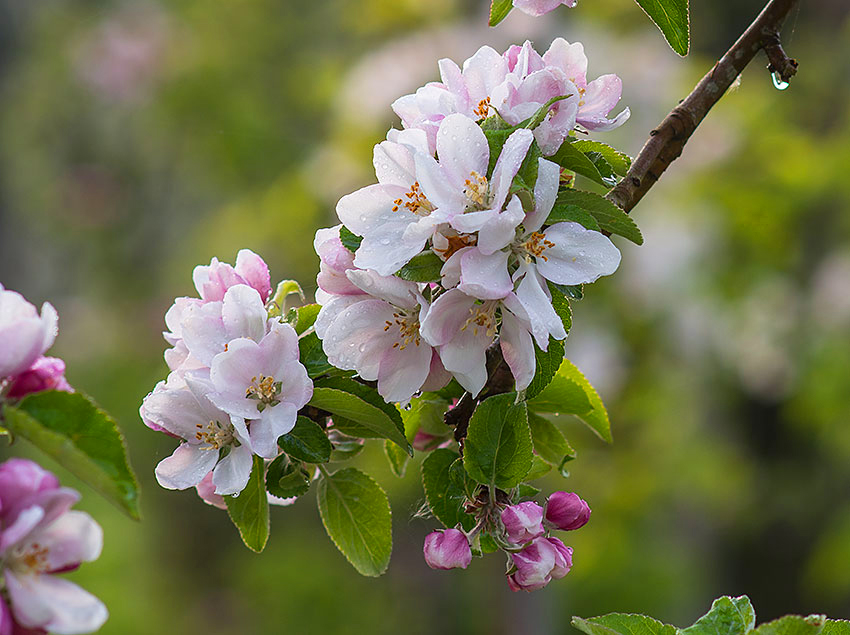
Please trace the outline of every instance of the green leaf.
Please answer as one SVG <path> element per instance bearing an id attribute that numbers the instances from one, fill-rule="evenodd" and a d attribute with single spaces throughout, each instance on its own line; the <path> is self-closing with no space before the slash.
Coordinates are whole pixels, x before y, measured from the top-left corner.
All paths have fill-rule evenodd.
<path id="1" fill-rule="evenodd" d="M 574 205 L 556 203 L 553 207 L 546 221 L 546 225 L 551 225 L 560 222 L 576 222 L 587 229 L 595 231 L 602 231 L 598 222 L 592 214 L 585 210 Z"/>
<path id="2" fill-rule="evenodd" d="M 412 399 L 409 409 L 404 409 L 400 412 L 404 425 L 405 435 L 411 442 L 419 430 L 435 436 L 449 436 L 453 430 L 445 424 L 443 416 L 448 409 L 449 402 L 441 398 L 435 393 L 426 393 L 420 397 Z"/>
<path id="3" fill-rule="evenodd" d="M 558 376 L 562 376 L 578 384 L 584 391 L 592 407 L 587 413 L 574 413 L 583 421 L 602 439 L 609 443 L 613 441 L 610 426 L 610 422 L 607 411 L 601 399 L 595 389 L 577 367 L 569 361 L 565 359 L 558 371 Z"/>
<path id="4" fill-rule="evenodd" d="M 318 483 L 318 505 L 322 521 L 327 533 L 338 549 L 361 575 L 377 577 L 386 571 L 392 550 L 391 512 L 386 493 L 371 477 L 354 468 L 346 468 L 331 474 L 325 473 Z"/>
<path id="5" fill-rule="evenodd" d="M 566 361 L 562 359 L 558 371 L 547 386 L 543 389 L 539 395 L 528 401 L 528 406 L 531 411 L 538 412 L 560 414 L 573 414 L 578 415 L 590 412 L 592 408 L 591 402 L 584 388 L 576 381 L 559 372 Z"/>
<path id="6" fill-rule="evenodd" d="M 531 467 L 532 457 L 532 448 L 525 402 L 515 403 L 516 393 L 509 393 L 490 397 L 479 404 L 471 417 L 464 447 L 464 466 L 471 477 L 480 483 L 505 490 L 515 487 L 523 480 Z"/>
<path id="7" fill-rule="evenodd" d="M 552 97 L 543 105 L 529 118 L 520 123 L 517 127 L 529 129 L 533 129 L 540 125 L 549 113 L 552 107 L 558 102 L 568 98 L 572 95 L 570 94 Z"/>
<path id="8" fill-rule="evenodd" d="M 723 596 L 714 601 L 709 612 L 698 620 L 693 626 L 681 630 L 681 635 L 744 635 L 755 627 L 755 612 L 748 598 L 744 596 L 734 598 Z"/>
<path id="9" fill-rule="evenodd" d="M 541 458 L 559 469 L 566 462 L 576 457 L 575 450 L 571 447 L 561 431 L 555 424 L 543 417 L 534 413 L 529 413 L 529 426 L 531 433 L 534 450 Z"/>
<path id="10" fill-rule="evenodd" d="M 556 202 L 556 206 L 571 205 L 589 212 L 596 220 L 602 230 L 622 236 L 639 245 L 643 244 L 643 238 L 640 231 L 632 218 L 620 208 L 607 199 L 595 193 L 571 189 L 560 190 Z"/>
<path id="11" fill-rule="evenodd" d="M 552 466 L 537 455 L 533 455 L 531 467 L 528 473 L 524 478 L 528 481 L 535 480 L 544 476 L 550 472 Z"/>
<path id="12" fill-rule="evenodd" d="M 407 281 L 418 282 L 428 282 L 439 281 L 441 278 L 441 270 L 444 264 L 437 254 L 430 250 L 419 253 L 415 256 L 395 274 L 397 276 Z"/>
<path id="13" fill-rule="evenodd" d="M 290 295 L 297 294 L 303 303 L 305 297 L 303 291 L 299 283 L 294 280 L 283 280 L 278 285 L 271 299 L 269 313 L 269 317 L 279 317 L 285 309 L 286 305 L 286 298 Z"/>
<path id="14" fill-rule="evenodd" d="M 813 614 L 806 617 L 793 615 L 785 616 L 773 621 L 762 624 L 754 631 L 752 631 L 752 635 L 818 635 L 822 633 L 827 622 L 825 615 L 821 615 Z"/>
<path id="15" fill-rule="evenodd" d="M 572 311 L 568 300 L 561 286 L 555 284 L 551 282 L 547 281 L 549 291 L 552 297 L 552 304 L 556 314 L 560 317 L 566 333 L 570 332 L 572 324 Z M 573 289 L 571 286 L 569 289 Z"/>
<path id="16" fill-rule="evenodd" d="M 347 227 L 341 225 L 339 235 L 340 239 L 344 247 L 353 253 L 359 248 L 363 238 L 350 231 Z"/>
<path id="17" fill-rule="evenodd" d="M 470 515 L 464 512 L 462 506 L 466 498 L 463 487 L 452 478 L 451 469 L 454 463 L 459 459 L 459 455 L 454 451 L 446 448 L 440 448 L 429 453 L 421 464 L 421 474 L 426 500 L 433 515 L 448 528 L 453 528 L 460 523 L 467 529 L 471 529 L 475 519 Z"/>
<path id="18" fill-rule="evenodd" d="M 585 619 L 578 617 L 572 617 L 572 626 L 588 635 L 677 635 L 678 631 L 674 626 L 664 624 L 650 617 L 642 615 L 613 613 L 607 615 Z"/>
<path id="19" fill-rule="evenodd" d="M 301 334 L 313 326 L 321 308 L 320 304 L 308 304 L 303 306 L 290 309 L 287 314 L 286 321 L 293 327 L 297 334 Z"/>
<path id="20" fill-rule="evenodd" d="M 840 620 L 827 620 L 826 624 L 821 632 L 821 635 L 850 635 L 850 621 Z"/>
<path id="21" fill-rule="evenodd" d="M 354 438 L 341 434 L 335 430 L 329 431 L 329 438 L 332 442 L 333 450 L 331 454 L 330 462 L 340 462 L 348 460 L 360 453 L 364 449 L 365 445 L 362 439 Z"/>
<path id="22" fill-rule="evenodd" d="M 562 167 L 584 176 L 605 187 L 610 187 L 611 184 L 605 181 L 593 161 L 582 152 L 574 147 L 570 139 L 567 139 L 561 146 L 557 152 L 548 158 Z"/>
<path id="23" fill-rule="evenodd" d="M 550 336 L 549 344 L 545 352 L 540 349 L 535 342 L 534 344 L 536 368 L 534 377 L 525 392 L 525 399 L 531 399 L 538 395 L 552 380 L 561 364 L 561 361 L 564 357 L 564 342 L 556 340 Z"/>
<path id="24" fill-rule="evenodd" d="M 689 19 L 688 0 L 636 0 L 637 3 L 661 31 L 670 46 L 678 55 L 683 56 L 687 55 L 689 48 Z"/>
<path id="25" fill-rule="evenodd" d="M 310 378 L 315 378 L 335 369 L 328 361 L 327 357 L 323 351 L 322 344 L 315 332 L 298 339 L 300 361 L 305 367 Z"/>
<path id="26" fill-rule="evenodd" d="M 608 145 L 598 141 L 588 140 L 577 140 L 572 144 L 575 148 L 584 153 L 593 152 L 599 153 L 613 169 L 615 173 L 621 176 L 625 176 L 631 166 L 632 160 L 628 155 Z"/>
<path id="27" fill-rule="evenodd" d="M 595 151 L 583 152 L 593 163 L 600 175 L 602 179 L 608 187 L 614 187 L 618 182 L 618 178 L 612 166 L 601 153 Z"/>
<path id="28" fill-rule="evenodd" d="M 304 471 L 299 463 L 292 462 L 285 454 L 281 454 L 270 463 L 267 469 L 265 482 L 269 493 L 280 498 L 287 498 L 300 496 L 308 491 L 310 484 L 310 474 Z"/>
<path id="29" fill-rule="evenodd" d="M 410 459 L 409 455 L 390 440 L 386 440 L 384 444 L 384 450 L 390 465 L 391 470 L 395 476 L 403 479 Z"/>
<path id="30" fill-rule="evenodd" d="M 523 499 L 532 497 L 540 493 L 540 489 L 531 485 L 527 483 L 521 483 L 517 489 L 516 499 L 511 502 L 516 503 Z"/>
<path id="31" fill-rule="evenodd" d="M 513 7 L 512 0 L 492 0 L 489 17 L 489 26 L 493 27 L 500 23 L 508 14 Z"/>
<path id="32" fill-rule="evenodd" d="M 566 298 L 574 300 L 579 300 L 583 299 L 583 285 L 564 285 L 548 282 L 550 290 L 556 289 L 566 297 Z"/>
<path id="33" fill-rule="evenodd" d="M 291 457 L 310 463 L 324 463 L 329 461 L 332 449 L 332 445 L 322 427 L 307 417 L 298 416 L 295 426 L 289 433 L 280 437 L 278 441 L 279 447 Z"/>
<path id="34" fill-rule="evenodd" d="M 345 434 L 367 438 L 386 438 L 397 444 L 412 456 L 412 448 L 405 437 L 403 423 L 397 409 L 390 404 L 386 404 L 374 389 L 347 378 L 329 378 L 316 383 L 310 405 L 335 415 L 333 426 Z"/>
<path id="35" fill-rule="evenodd" d="M 237 528 L 243 541 L 248 548 L 258 553 L 262 552 L 268 540 L 270 527 L 269 522 L 269 511 L 264 479 L 265 468 L 263 459 L 255 455 L 253 459 L 253 466 L 248 483 L 238 496 L 224 496 L 228 514 Z"/>
<path id="36" fill-rule="evenodd" d="M 124 439 L 114 420 L 83 394 L 49 391 L 29 395 L 14 406 L 8 405 L 3 407 L 4 426 L 13 436 L 25 438 L 134 519 L 139 519 L 138 497 L 139 493 L 137 482 L 129 463 Z"/>

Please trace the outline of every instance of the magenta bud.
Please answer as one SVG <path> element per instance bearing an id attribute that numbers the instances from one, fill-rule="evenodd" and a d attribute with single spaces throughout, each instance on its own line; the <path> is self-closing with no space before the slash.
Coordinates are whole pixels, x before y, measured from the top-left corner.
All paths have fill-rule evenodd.
<path id="1" fill-rule="evenodd" d="M 549 497 L 546 507 L 546 519 L 558 529 L 566 531 L 578 529 L 587 523 L 591 514 L 591 510 L 587 502 L 580 498 L 577 494 L 560 491 L 554 493 Z"/>
<path id="2" fill-rule="evenodd" d="M 50 390 L 57 390 L 67 392 L 73 392 L 73 388 L 69 385 L 64 376 L 65 364 L 61 359 L 49 357 L 39 357 L 29 369 L 12 378 L 7 395 L 11 398 L 18 399 L 32 393 Z"/>
<path id="3" fill-rule="evenodd" d="M 545 531 L 542 522 L 544 513 L 542 507 L 536 503 L 529 501 L 510 506 L 503 510 L 501 514 L 501 519 L 505 528 L 507 539 L 512 543 L 520 545 L 530 541 L 542 535 Z"/>
<path id="4" fill-rule="evenodd" d="M 572 549 L 566 546 L 558 539 L 541 537 L 536 539 L 529 545 L 521 551 L 510 555 L 514 566 L 507 579 L 510 588 L 514 591 L 524 590 L 531 591 L 545 587 L 553 579 L 559 579 L 565 576 L 572 566 Z"/>
<path id="5" fill-rule="evenodd" d="M 472 556 L 470 546 L 464 533 L 456 529 L 448 529 L 444 531 L 436 531 L 431 533 L 425 538 L 423 550 L 425 560 L 430 568 L 445 570 L 456 568 L 467 568 L 471 561 Z"/>

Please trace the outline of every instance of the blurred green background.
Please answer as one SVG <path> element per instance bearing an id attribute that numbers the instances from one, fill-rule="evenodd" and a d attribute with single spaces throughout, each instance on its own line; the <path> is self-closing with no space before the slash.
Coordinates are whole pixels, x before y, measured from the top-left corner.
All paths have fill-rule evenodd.
<path id="1" fill-rule="evenodd" d="M 415 464 L 403 479 L 392 477 L 377 441 L 357 460 L 390 491 L 394 514 L 395 552 L 387 575 L 376 580 L 359 577 L 324 535 L 312 493 L 289 508 L 273 509 L 270 546 L 260 557 L 246 550 L 223 512 L 203 504 L 193 492 L 167 492 L 156 486 L 152 468 L 175 447 L 173 440 L 144 428 L 136 413 L 143 397 L 165 373 L 162 316 L 175 296 L 192 295 L 191 268 L 215 256 L 232 263 L 239 248 L 249 247 L 266 257 L 275 279 L 297 278 L 312 292 L 318 264 L 311 245 L 314 229 L 333 224 L 337 197 L 372 181 L 371 148 L 396 121 L 388 105 L 436 76 L 439 57 L 463 60 L 485 42 L 499 48 L 531 38 L 542 52 L 556 35 L 585 42 L 591 77 L 612 71 L 621 75 L 632 118 L 623 128 L 602 137 L 634 155 L 652 129 L 761 9 L 759 0 L 691 1 L 693 53 L 684 61 L 671 52 L 641 11 L 629 0 L 589 1 L 536 20 L 514 12 L 498 29 L 486 28 L 486 0 L 272 0 L 121 2 L 106 0 L 0 0 L 0 282 L 38 303 L 49 299 L 60 313 L 60 334 L 52 353 L 67 360 L 69 380 L 114 414 L 125 433 L 143 486 L 143 523 L 131 522 L 84 486 L 81 507 L 93 513 L 107 531 L 103 557 L 72 576 L 107 603 L 112 614 L 102 633 L 568 633 L 570 615 L 642 611 L 687 626 L 720 594 L 749 594 L 762 620 L 792 611 L 850 618 L 850 106 L 850 8 L 844 0 L 810 0 L 789 17 L 783 44 L 800 62 L 800 73 L 784 93 L 774 89 L 761 56 L 706 120 L 676 163 L 634 212 L 647 240 L 640 249 L 620 241 L 625 256 L 619 273 L 594 285 L 575 309 L 567 353 L 599 388 L 610 410 L 616 442 L 609 448 L 571 422 L 565 430 L 580 454 L 567 481 L 551 476 L 542 487 L 579 491 L 595 510 L 590 525 L 566 537 L 576 552 L 570 576 L 534 594 L 509 592 L 499 556 L 476 561 L 467 571 L 431 572 L 421 558 L 422 538 L 436 523 L 411 517 L 423 501 Z M 75 481 L 57 465 L 41 460 L 72 485 Z M 2 454 L 29 453 L 23 442 Z"/>

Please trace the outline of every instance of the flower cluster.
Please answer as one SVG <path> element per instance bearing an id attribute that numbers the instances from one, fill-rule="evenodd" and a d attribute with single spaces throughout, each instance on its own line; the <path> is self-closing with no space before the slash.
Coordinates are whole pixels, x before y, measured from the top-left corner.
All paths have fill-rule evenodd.
<path id="1" fill-rule="evenodd" d="M 53 575 L 76 569 L 83 562 L 89 562 L 99 558 L 104 537 L 101 528 L 87 513 L 69 510 L 80 498 L 76 490 L 61 487 L 57 478 L 34 463 L 24 459 L 10 459 L 0 465 L 0 560 L 2 564 L 3 586 L 0 596 L 0 635 L 13 635 L 19 633 L 56 633 L 65 635 L 94 632 L 107 620 L 107 609 L 98 599 L 74 584 Z"/>
<path id="2" fill-rule="evenodd" d="M 238 253 L 235 267 L 214 258 L 209 266 L 197 266 L 192 275 L 200 298 L 178 298 L 166 314 L 166 340 L 173 346 L 164 355 L 171 372 L 144 400 L 139 413 L 149 427 L 184 440 L 171 456 L 160 462 L 155 471 L 159 485 L 172 490 L 196 487 L 204 500 L 221 506 L 220 496 L 236 494 L 246 488 L 255 455 L 272 460 L 279 454 L 277 439 L 294 428 L 298 412 L 312 397 L 312 383 L 299 359 L 297 336 L 292 326 L 270 316 L 266 304 L 272 295 L 268 267 L 260 257 L 247 249 Z"/>
<path id="3" fill-rule="evenodd" d="M 64 377 L 65 365 L 61 359 L 43 356 L 52 345 L 58 332 L 58 316 L 53 306 L 45 301 L 40 312 L 19 293 L 5 289 L 0 284 L 0 395 L 10 399 L 19 399 L 31 393 L 47 390 L 57 390 L 69 392 L 73 390 Z"/>
<path id="4" fill-rule="evenodd" d="M 558 538 L 549 536 L 551 530 L 569 531 L 582 527 L 589 519 L 591 511 L 587 503 L 574 493 L 555 492 L 548 499 L 545 508 L 531 501 L 504 507 L 498 517 L 500 526 L 490 531 L 496 543 L 508 556 L 507 582 L 513 591 L 523 590 L 532 591 L 545 587 L 551 580 L 563 578 L 572 567 L 572 548 L 567 546 Z M 423 550 L 426 562 L 431 568 L 438 569 L 466 568 L 470 564 L 472 556 L 470 541 L 484 526 L 480 525 L 469 535 L 456 528 L 433 532 L 426 537 Z"/>
<path id="5" fill-rule="evenodd" d="M 330 363 L 343 370 L 353 370 L 364 380 L 377 381 L 378 391 L 387 401 L 406 402 L 418 391 L 437 389 L 453 377 L 475 397 L 487 382 L 485 352 L 496 340 L 521 392 L 530 384 L 535 372 L 535 346 L 546 352 L 551 338 L 562 341 L 567 334 L 562 317 L 553 306 L 553 288 L 590 283 L 617 270 L 621 254 L 606 235 L 575 222 L 547 222 L 563 184 L 561 166 L 548 159 L 578 131 L 605 130 L 618 126 L 628 117 L 628 108 L 611 120 L 606 117 L 620 97 L 620 79 L 610 74 L 588 83 L 582 46 L 557 39 L 542 57 L 527 42 L 500 54 L 484 46 L 460 68 L 448 59 L 440 62 L 442 83 L 431 83 L 393 104 L 406 129 L 392 131 L 374 148 L 374 165 L 378 182 L 343 197 L 336 207 L 341 226 L 318 231 L 314 245 L 321 260 L 317 298 L 322 307 L 315 328 Z"/>

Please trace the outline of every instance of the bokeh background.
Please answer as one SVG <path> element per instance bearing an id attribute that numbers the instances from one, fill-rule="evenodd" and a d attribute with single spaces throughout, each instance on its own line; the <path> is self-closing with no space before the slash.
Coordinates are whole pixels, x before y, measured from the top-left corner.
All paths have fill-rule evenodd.
<path id="1" fill-rule="evenodd" d="M 610 410 L 616 443 L 607 447 L 573 421 L 563 424 L 579 455 L 568 481 L 549 476 L 542 487 L 580 491 L 595 510 L 589 526 L 568 536 L 576 561 L 570 576 L 534 594 L 508 592 L 499 556 L 477 561 L 466 571 L 432 572 L 421 559 L 421 540 L 435 523 L 411 517 L 423 501 L 417 466 L 395 479 L 377 442 L 356 459 L 391 492 L 395 549 L 388 573 L 380 579 L 360 578 L 325 537 L 311 492 L 290 508 L 273 509 L 271 541 L 260 557 L 246 550 L 223 512 L 203 504 L 192 492 L 164 492 L 153 480 L 153 466 L 173 450 L 173 440 L 144 428 L 136 412 L 143 397 L 165 373 L 162 316 L 175 296 L 192 295 L 191 269 L 215 255 L 232 263 L 239 248 L 251 247 L 269 262 L 275 279 L 297 278 L 312 292 L 318 263 L 311 246 L 314 229 L 332 224 L 337 197 L 372 181 L 371 148 L 395 124 L 390 102 L 436 76 L 439 57 L 463 60 L 485 42 L 500 49 L 529 37 L 543 51 L 555 35 L 585 42 L 591 75 L 618 72 L 633 116 L 623 128 L 601 137 L 635 155 L 651 129 L 741 32 L 760 8 L 760 0 L 691 1 L 693 53 L 684 61 L 671 52 L 645 16 L 628 0 L 593 0 L 537 20 L 515 13 L 496 29 L 486 28 L 486 0 L 240 0 L 231 2 L 71 0 L 0 0 L 0 281 L 38 303 L 49 299 L 60 312 L 60 334 L 53 352 L 67 360 L 69 380 L 113 413 L 125 433 L 143 488 L 143 523 L 130 521 L 84 486 L 81 507 L 95 515 L 107 531 L 103 557 L 72 576 L 107 603 L 112 615 L 103 634 L 339 633 L 569 633 L 569 618 L 614 611 L 643 612 L 687 626 L 720 594 L 749 594 L 762 620 L 792 611 L 850 618 L 850 52 L 850 6 L 843 0 L 808 0 L 789 17 L 783 44 L 800 62 L 800 73 L 783 93 L 774 89 L 761 56 L 704 122 L 679 160 L 633 213 L 647 240 L 640 249 L 624 242 L 621 271 L 595 284 L 575 307 L 567 353 L 598 387 Z M 76 482 L 59 465 L 41 461 L 71 484 Z M 21 442 L 2 455 L 32 452 Z"/>

